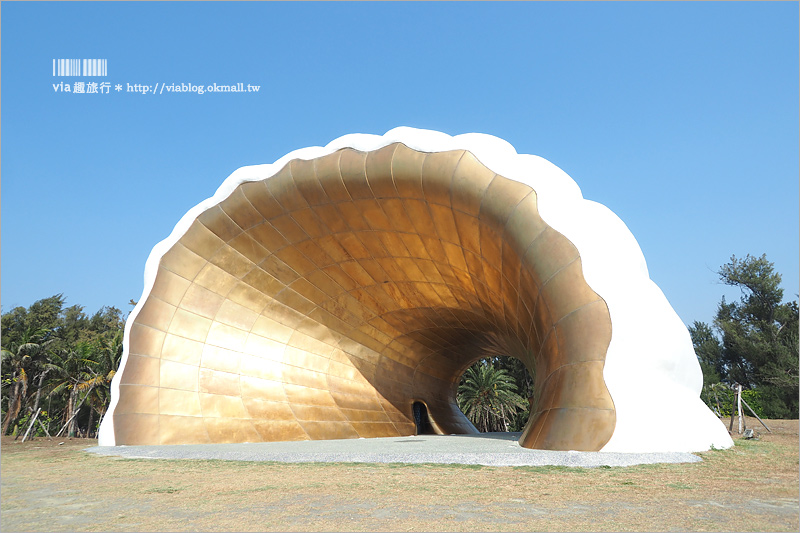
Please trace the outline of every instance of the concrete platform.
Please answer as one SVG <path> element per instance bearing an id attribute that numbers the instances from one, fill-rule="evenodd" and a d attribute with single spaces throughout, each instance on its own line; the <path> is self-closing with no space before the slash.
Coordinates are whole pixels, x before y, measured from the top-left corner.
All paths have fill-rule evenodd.
<path id="1" fill-rule="evenodd" d="M 127 446 L 87 448 L 87 452 L 102 455 L 146 459 L 185 459 L 251 461 L 297 463 L 315 462 L 320 463 L 409 463 L 464 464 L 495 466 L 545 466 L 592 467 L 607 466 L 620 467 L 644 464 L 701 462 L 701 458 L 690 453 L 615 453 L 533 450 L 522 447 L 517 443 L 521 433 L 487 433 L 478 435 L 428 435 L 382 438 L 227 444 Z"/>

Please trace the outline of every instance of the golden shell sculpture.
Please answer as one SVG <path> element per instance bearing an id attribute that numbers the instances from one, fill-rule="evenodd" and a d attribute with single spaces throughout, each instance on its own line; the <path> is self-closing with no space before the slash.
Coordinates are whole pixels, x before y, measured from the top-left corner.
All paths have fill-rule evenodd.
<path id="1" fill-rule="evenodd" d="M 405 436 L 420 430 L 414 416 L 427 416 L 430 429 L 441 434 L 477 432 L 456 406 L 455 395 L 461 373 L 480 357 L 503 354 L 521 359 L 535 379 L 532 414 L 519 442 L 527 448 L 594 451 L 694 451 L 733 445 L 724 427 L 698 398 L 703 379 L 685 327 L 650 278 L 638 244 L 622 222 L 605 207 L 583 199 L 576 184 L 558 168 L 539 157 L 517 154 L 507 142 L 487 135 L 470 134 L 453 137 L 434 131 L 398 128 L 383 135 L 347 135 L 325 146 L 294 151 L 273 164 L 239 168 L 214 195 L 188 212 L 167 239 L 156 245 L 146 265 L 144 294 L 127 321 L 123 361 L 112 385 L 112 403 L 101 425 L 99 445 L 219 443 Z M 667 431 L 655 422 L 667 403 L 687 421 L 681 432 Z"/>

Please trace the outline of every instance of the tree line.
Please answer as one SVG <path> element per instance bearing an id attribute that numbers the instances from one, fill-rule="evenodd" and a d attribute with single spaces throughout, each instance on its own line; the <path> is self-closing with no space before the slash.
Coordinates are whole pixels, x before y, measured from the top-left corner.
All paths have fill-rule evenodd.
<path id="1" fill-rule="evenodd" d="M 30 435 L 39 435 L 92 437 L 96 436 L 99 423 L 110 403 L 110 384 L 121 360 L 123 343 L 124 317 L 121 311 L 114 307 L 104 307 L 89 317 L 81 305 L 65 306 L 66 300 L 62 293 L 34 302 L 29 308 L 17 307 L 2 315 L 2 434 L 21 435 L 36 418 Z"/>

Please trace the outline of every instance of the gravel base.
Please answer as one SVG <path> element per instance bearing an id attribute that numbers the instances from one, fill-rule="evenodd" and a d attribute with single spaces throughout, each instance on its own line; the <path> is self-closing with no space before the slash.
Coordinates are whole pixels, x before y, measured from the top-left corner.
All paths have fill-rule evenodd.
<path id="1" fill-rule="evenodd" d="M 224 444 L 126 446 L 86 448 L 87 452 L 110 456 L 152 459 L 188 459 L 281 462 L 285 463 L 328 462 L 361 463 L 412 463 L 465 464 L 495 466 L 544 466 L 551 465 L 573 467 L 627 466 L 643 464 L 701 462 L 701 458 L 690 453 L 665 452 L 661 453 L 630 453 L 533 450 L 521 447 L 517 441 L 522 433 L 488 433 L 479 435 L 429 435 L 364 439 Z"/>

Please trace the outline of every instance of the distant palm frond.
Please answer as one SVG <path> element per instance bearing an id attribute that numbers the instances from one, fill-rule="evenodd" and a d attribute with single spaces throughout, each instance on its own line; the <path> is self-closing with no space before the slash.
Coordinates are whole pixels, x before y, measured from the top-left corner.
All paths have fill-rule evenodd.
<path id="1" fill-rule="evenodd" d="M 508 431 L 510 421 L 515 414 L 528 406 L 528 402 L 516 392 L 517 387 L 512 378 L 505 369 L 497 369 L 482 360 L 468 369 L 465 373 L 457 394 L 457 402 L 461 410 L 479 431 Z"/>

